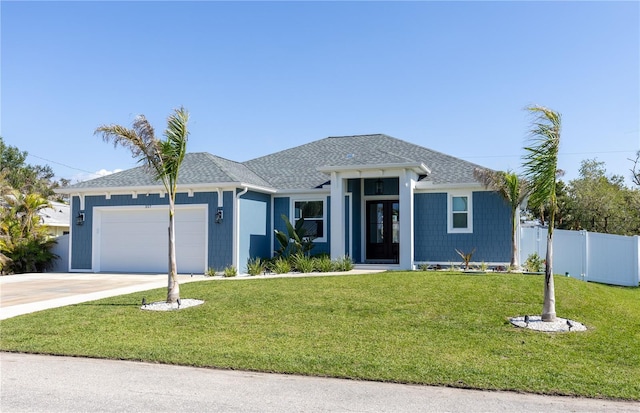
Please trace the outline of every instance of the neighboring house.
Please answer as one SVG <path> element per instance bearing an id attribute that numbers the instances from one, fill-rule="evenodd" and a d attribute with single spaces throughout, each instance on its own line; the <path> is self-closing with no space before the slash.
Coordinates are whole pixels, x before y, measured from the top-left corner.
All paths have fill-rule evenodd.
<path id="1" fill-rule="evenodd" d="M 448 265 L 461 263 L 455 248 L 468 253 L 475 248 L 473 261 L 504 265 L 510 261 L 510 208 L 497 193 L 487 190 L 472 177 L 475 164 L 381 134 L 327 138 L 241 163 L 206 153 L 190 153 L 186 155 L 179 174 L 176 214 L 176 242 L 178 271 L 182 273 L 203 273 L 209 268 L 220 269 L 230 265 L 245 273 L 248 258 L 272 256 L 277 246 L 273 230 L 285 230 L 282 214 L 293 223 L 301 217 L 316 238 L 312 254 L 327 253 L 334 259 L 348 254 L 356 264 L 380 265 L 385 268 L 412 269 L 423 263 Z M 144 167 L 137 167 L 58 190 L 70 195 L 72 210 L 70 271 L 167 272 L 168 199 L 161 184 L 153 180 Z"/>
<path id="2" fill-rule="evenodd" d="M 54 201 L 50 201 L 51 207 L 40 210 L 37 214 L 40 216 L 42 225 L 46 228 L 49 235 L 53 237 L 57 237 L 68 234 L 70 230 L 70 205 Z"/>

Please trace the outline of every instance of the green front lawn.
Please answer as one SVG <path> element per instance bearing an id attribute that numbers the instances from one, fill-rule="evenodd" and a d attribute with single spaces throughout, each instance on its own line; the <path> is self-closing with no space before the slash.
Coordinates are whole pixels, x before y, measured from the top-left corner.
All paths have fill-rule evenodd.
<path id="1" fill-rule="evenodd" d="M 164 299 L 165 289 L 132 294 L 26 315 L 1 321 L 0 350 L 135 360 L 223 368 L 488 389 L 640 400 L 640 289 L 605 286 L 556 276 L 557 315 L 584 323 L 590 329 L 584 333 L 540 333 L 511 326 L 508 317 L 540 313 L 542 306 L 543 276 L 503 274 L 479 275 L 426 272 L 392 272 L 379 274 L 327 277 L 261 279 L 223 282 L 213 280 L 181 285 L 181 297 L 206 300 L 204 305 L 173 312 L 140 311 L 139 306 L 143 296 L 150 302 Z"/>

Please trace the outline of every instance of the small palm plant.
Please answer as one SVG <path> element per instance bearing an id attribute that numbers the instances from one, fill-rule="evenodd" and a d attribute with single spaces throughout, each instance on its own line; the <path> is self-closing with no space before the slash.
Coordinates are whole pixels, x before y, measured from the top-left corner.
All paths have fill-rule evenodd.
<path id="1" fill-rule="evenodd" d="M 476 249 L 474 248 L 471 252 L 467 253 L 465 253 L 457 249 L 455 249 L 455 250 L 462 259 L 465 267 L 464 269 L 467 270 L 469 269 L 469 264 Z"/>
<path id="2" fill-rule="evenodd" d="M 300 254 L 307 255 L 308 257 L 310 250 L 314 247 L 313 241 L 314 237 L 308 235 L 305 226 L 305 222 L 303 218 L 297 220 L 294 227 L 291 223 L 286 215 L 282 214 L 281 217 L 286 226 L 286 232 L 274 230 L 276 239 L 280 245 L 279 249 L 275 251 L 277 256 L 286 256 Z"/>

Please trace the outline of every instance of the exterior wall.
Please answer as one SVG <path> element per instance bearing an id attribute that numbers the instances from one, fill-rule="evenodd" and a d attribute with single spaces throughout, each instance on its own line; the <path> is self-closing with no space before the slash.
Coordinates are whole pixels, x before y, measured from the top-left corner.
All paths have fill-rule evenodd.
<path id="1" fill-rule="evenodd" d="M 274 197 L 274 211 L 273 215 L 274 229 L 280 231 L 286 232 L 286 226 L 280 215 L 284 215 L 290 219 L 290 211 L 291 197 Z M 327 242 L 314 242 L 314 246 L 311 251 L 311 255 L 325 254 L 329 254 L 330 250 L 329 243 L 330 235 L 330 197 L 326 197 L 325 210 L 326 217 L 325 228 Z M 273 233 L 274 250 L 280 249 L 280 246 Z M 298 199 L 294 195 L 293 199 Z"/>
<path id="2" fill-rule="evenodd" d="M 415 246 L 414 259 L 418 262 L 429 262 L 458 263 L 462 260 L 455 250 L 456 248 L 464 252 L 469 252 L 475 248 L 472 262 L 509 262 L 511 257 L 510 208 L 500 195 L 494 192 L 482 191 L 473 193 L 473 233 L 463 233 L 455 234 L 447 233 L 447 193 L 419 193 L 414 195 L 415 209 L 414 215 L 415 219 L 414 229 L 415 239 Z"/>
<path id="3" fill-rule="evenodd" d="M 271 239 L 270 222 L 269 218 L 271 215 L 271 196 L 250 191 L 240 198 L 240 219 L 239 250 L 239 272 L 246 273 L 247 269 L 247 261 L 251 258 L 269 258 L 271 255 Z"/>
<path id="4" fill-rule="evenodd" d="M 113 195 L 108 200 L 105 195 L 95 196 L 85 196 L 85 220 L 83 225 L 76 225 L 75 217 L 72 221 L 71 240 L 71 262 L 70 269 L 78 271 L 90 271 L 92 267 L 92 255 L 94 207 L 105 207 L 157 205 L 168 205 L 168 199 L 167 195 L 161 198 L 158 194 L 142 194 L 134 198 L 130 195 Z M 207 204 L 209 220 L 208 237 L 208 263 L 211 268 L 221 268 L 232 263 L 233 222 L 231 218 L 233 213 L 233 192 L 225 191 L 223 195 L 223 204 L 224 218 L 221 223 L 215 223 L 218 193 L 214 192 L 195 192 L 191 198 L 187 193 L 178 193 L 176 197 L 176 204 Z M 79 197 L 73 195 L 71 204 L 72 208 L 71 216 L 76 217 L 80 210 L 80 204 Z"/>
<path id="5" fill-rule="evenodd" d="M 347 192 L 351 192 L 351 207 L 349 216 L 350 218 L 352 231 L 351 238 L 351 258 L 356 263 L 362 263 L 362 258 L 363 254 L 362 249 L 362 239 L 363 235 L 362 218 L 362 202 L 361 179 L 349 179 L 348 181 Z"/>

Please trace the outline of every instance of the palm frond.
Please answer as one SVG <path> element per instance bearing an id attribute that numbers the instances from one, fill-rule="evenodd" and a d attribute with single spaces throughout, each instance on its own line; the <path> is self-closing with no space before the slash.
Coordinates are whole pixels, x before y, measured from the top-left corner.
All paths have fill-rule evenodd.
<path id="1" fill-rule="evenodd" d="M 179 167 L 183 160 L 186 153 L 186 147 L 189 133 L 187 129 L 187 125 L 189 117 L 188 112 L 182 107 L 175 110 L 173 114 L 169 116 L 167 122 L 168 126 L 164 133 L 166 140 L 161 142 L 160 149 L 163 161 L 163 166 L 162 175 L 167 177 L 169 185 L 175 188 L 177 182 Z"/>
<path id="2" fill-rule="evenodd" d="M 529 135 L 529 145 L 525 147 L 524 163 L 525 177 L 529 180 L 531 187 L 531 192 L 529 201 L 532 208 L 538 207 L 546 202 L 555 198 L 556 180 L 558 172 L 557 168 L 561 126 L 561 118 L 560 114 L 542 106 L 531 106 L 527 108 L 534 118 Z"/>

